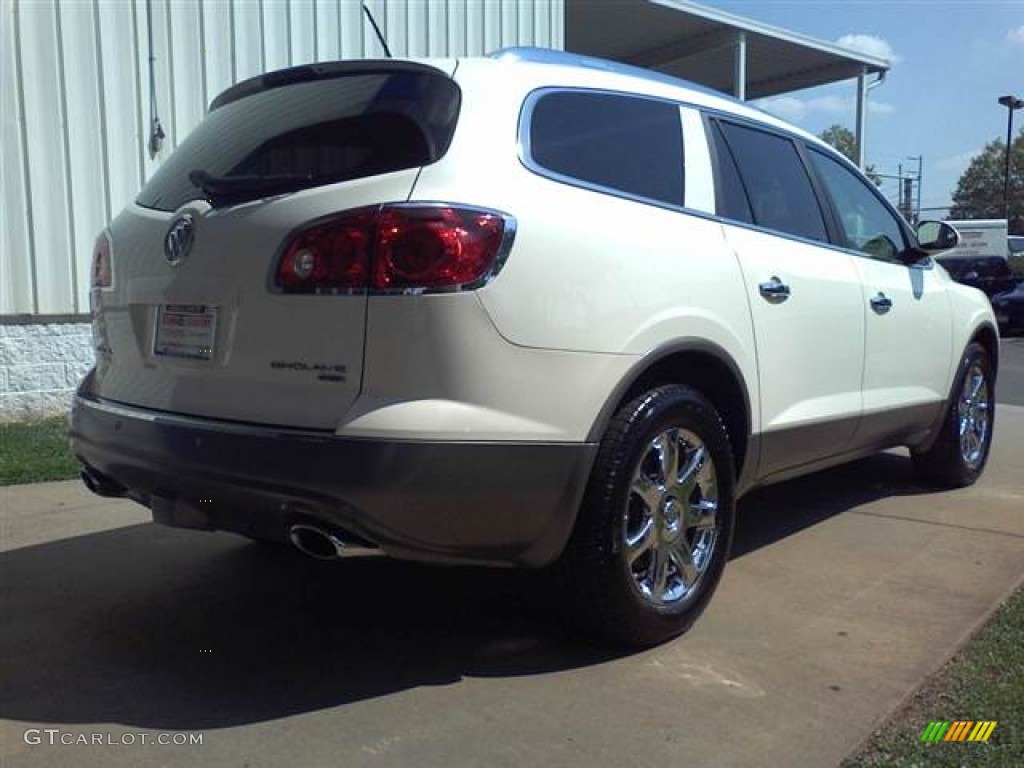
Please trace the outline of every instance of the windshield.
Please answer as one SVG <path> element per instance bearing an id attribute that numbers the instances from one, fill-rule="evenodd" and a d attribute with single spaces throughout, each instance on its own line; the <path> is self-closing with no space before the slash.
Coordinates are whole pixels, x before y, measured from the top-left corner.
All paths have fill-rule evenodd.
<path id="1" fill-rule="evenodd" d="M 216 206 L 430 164 L 442 157 L 451 142 L 461 99 L 457 85 L 442 72 L 393 70 L 386 72 L 360 72 L 260 91 L 215 108 L 175 151 L 142 190 L 137 199 L 139 205 L 171 212 L 192 199 L 210 199 Z"/>

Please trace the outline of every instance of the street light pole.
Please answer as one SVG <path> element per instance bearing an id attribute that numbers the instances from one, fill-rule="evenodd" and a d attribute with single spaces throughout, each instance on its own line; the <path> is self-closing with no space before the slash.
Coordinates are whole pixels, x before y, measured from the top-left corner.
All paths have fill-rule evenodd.
<path id="1" fill-rule="evenodd" d="M 1010 213 L 1009 200 L 1010 167 L 1013 118 L 1014 110 L 1024 108 L 1024 100 L 1011 95 L 1007 95 L 999 98 L 998 103 L 1006 107 L 1008 111 L 1007 136 L 1005 158 L 1004 183 L 1004 216 L 1009 224 Z"/>
<path id="2" fill-rule="evenodd" d="M 914 207 L 916 212 L 913 220 L 915 224 L 919 223 L 921 218 L 921 202 L 922 182 L 923 160 L 923 155 L 911 156 L 906 159 L 917 161 L 917 174 L 915 179 L 916 187 L 916 202 Z"/>

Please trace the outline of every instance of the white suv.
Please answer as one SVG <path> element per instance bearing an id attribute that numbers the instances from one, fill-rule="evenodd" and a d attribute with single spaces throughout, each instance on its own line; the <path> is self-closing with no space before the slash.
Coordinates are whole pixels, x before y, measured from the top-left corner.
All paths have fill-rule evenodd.
<path id="1" fill-rule="evenodd" d="M 288 542 L 323 559 L 371 546 L 396 557 L 439 562 L 552 568 L 582 626 L 623 643 L 651 644 L 683 632 L 705 607 L 728 559 L 737 496 L 752 488 L 891 447 L 908 445 L 925 476 L 949 487 L 971 484 L 984 468 L 992 435 L 998 339 L 993 313 L 981 292 L 953 283 L 928 254 L 954 246 L 957 235 L 947 224 L 928 223 L 915 234 L 858 170 L 814 137 L 718 93 L 645 71 L 547 50 L 514 49 L 483 59 L 322 63 L 268 74 L 233 86 L 98 240 L 92 273 L 96 363 L 74 399 L 72 443 L 88 486 L 103 495 L 126 495 L 150 507 L 157 522 Z"/>

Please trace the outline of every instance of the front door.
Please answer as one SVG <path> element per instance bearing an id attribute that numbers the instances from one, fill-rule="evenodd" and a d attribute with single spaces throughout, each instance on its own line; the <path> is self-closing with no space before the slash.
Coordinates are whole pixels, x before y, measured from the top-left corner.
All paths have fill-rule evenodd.
<path id="1" fill-rule="evenodd" d="M 936 273 L 930 258 L 909 265 L 902 259 L 910 245 L 897 216 L 870 185 L 842 163 L 812 148 L 808 154 L 831 198 L 838 219 L 864 290 L 865 333 L 864 394 L 864 415 L 854 441 L 861 447 L 895 442 L 931 427 L 948 394 L 952 355 L 952 319 L 946 282 Z"/>

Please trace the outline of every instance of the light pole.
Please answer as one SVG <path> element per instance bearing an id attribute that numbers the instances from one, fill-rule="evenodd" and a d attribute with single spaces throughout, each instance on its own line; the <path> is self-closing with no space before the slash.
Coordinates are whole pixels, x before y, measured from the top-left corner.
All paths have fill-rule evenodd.
<path id="1" fill-rule="evenodd" d="M 1004 180 L 1004 216 L 1009 223 L 1009 194 L 1010 172 L 1011 148 L 1012 137 L 1013 115 L 1014 111 L 1019 109 L 1024 108 L 1024 100 L 1011 95 L 1007 95 L 999 98 L 998 103 L 1006 107 L 1008 111 L 1007 135 L 1005 161 Z"/>

